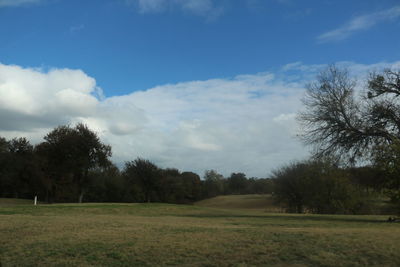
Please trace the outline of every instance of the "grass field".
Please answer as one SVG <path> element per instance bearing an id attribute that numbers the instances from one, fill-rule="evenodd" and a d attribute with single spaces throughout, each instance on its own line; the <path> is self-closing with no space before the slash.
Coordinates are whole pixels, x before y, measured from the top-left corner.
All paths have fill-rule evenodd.
<path id="1" fill-rule="evenodd" d="M 337 266 L 400 266 L 400 224 L 383 222 L 388 216 L 295 215 L 280 213 L 267 213 L 260 209 L 227 208 L 223 209 L 205 207 L 204 202 L 194 206 L 186 205 L 152 204 L 59 204 L 34 206 L 30 205 L 2 205 L 0 200 L 0 258 L 1 266 L 162 266 L 169 265 L 192 266 Z"/>

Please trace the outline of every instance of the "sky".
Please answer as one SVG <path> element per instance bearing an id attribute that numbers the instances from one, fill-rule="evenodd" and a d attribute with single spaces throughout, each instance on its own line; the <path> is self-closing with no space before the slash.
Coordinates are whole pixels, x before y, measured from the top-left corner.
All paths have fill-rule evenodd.
<path id="1" fill-rule="evenodd" d="M 149 159 L 161 167 L 174 167 L 184 171 L 193 171 L 202 176 L 205 170 L 213 169 L 225 175 L 235 172 L 244 172 L 249 177 L 268 177 L 274 169 L 293 161 L 307 158 L 312 150 L 300 141 L 301 130 L 295 115 L 303 108 L 301 100 L 307 84 L 330 63 L 347 68 L 362 89 L 369 72 L 389 68 L 400 69 L 400 0 L 303 0 L 43 0 L 0 0 L 0 136 L 8 138 L 25 136 L 34 144 L 43 141 L 43 136 L 56 126 L 66 124 L 85 123 L 113 148 L 113 161 L 119 166 L 138 157 Z"/>

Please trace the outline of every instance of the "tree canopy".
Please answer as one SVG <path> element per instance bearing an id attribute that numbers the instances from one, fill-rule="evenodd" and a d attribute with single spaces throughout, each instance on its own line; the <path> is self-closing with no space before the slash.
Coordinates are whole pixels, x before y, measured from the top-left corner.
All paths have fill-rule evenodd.
<path id="1" fill-rule="evenodd" d="M 54 129 L 44 137 L 45 141 L 37 146 L 38 154 L 42 159 L 44 174 L 51 185 L 48 189 L 54 194 L 59 184 L 71 182 L 75 185 L 79 202 L 81 202 L 89 179 L 89 171 L 96 168 L 107 167 L 110 163 L 108 158 L 111 156 L 111 147 L 102 143 L 96 133 L 92 131 L 84 124 L 78 124 L 74 127 L 67 126 L 60 126 Z"/>

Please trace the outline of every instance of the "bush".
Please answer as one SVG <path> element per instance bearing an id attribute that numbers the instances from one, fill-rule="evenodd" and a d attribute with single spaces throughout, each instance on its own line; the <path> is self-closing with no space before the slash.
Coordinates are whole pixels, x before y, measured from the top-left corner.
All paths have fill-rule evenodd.
<path id="1" fill-rule="evenodd" d="M 277 201 L 285 206 L 287 211 L 299 213 L 308 212 L 322 214 L 355 214 L 364 209 L 367 203 L 365 194 L 352 184 L 348 175 L 344 170 L 338 168 L 328 161 L 308 161 L 293 163 L 274 172 L 273 177 L 275 181 L 275 189 L 274 196 Z"/>

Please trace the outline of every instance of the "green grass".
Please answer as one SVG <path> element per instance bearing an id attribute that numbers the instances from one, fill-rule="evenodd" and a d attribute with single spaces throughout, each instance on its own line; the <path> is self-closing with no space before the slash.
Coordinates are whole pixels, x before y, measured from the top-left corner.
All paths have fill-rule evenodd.
<path id="1" fill-rule="evenodd" d="M 163 266 L 167 265 L 200 266 L 364 266 L 400 266 L 400 224 L 384 222 L 387 216 L 300 215 L 278 213 L 269 213 L 255 209 L 223 209 L 200 206 L 159 204 L 55 204 L 51 205 L 0 205 L 0 266 Z"/>

